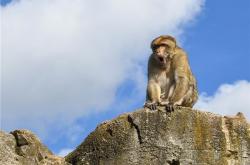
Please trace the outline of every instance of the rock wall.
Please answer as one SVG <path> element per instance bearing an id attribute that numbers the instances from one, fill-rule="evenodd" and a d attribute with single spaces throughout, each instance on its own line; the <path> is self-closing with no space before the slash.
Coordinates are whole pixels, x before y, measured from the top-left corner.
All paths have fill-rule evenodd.
<path id="1" fill-rule="evenodd" d="M 63 158 L 53 155 L 53 153 L 43 145 L 37 137 L 31 132 L 27 130 L 17 130 L 10 133 L 6 133 L 2 131 L 0 131 L 0 165 L 70 165 Z"/>
<path id="2" fill-rule="evenodd" d="M 66 160 L 74 165 L 164 165 L 187 165 L 191 164 L 196 165 L 250 165 L 250 142 L 249 125 L 241 113 L 234 117 L 225 117 L 206 112 L 199 111 L 188 108 L 175 107 L 174 112 L 166 112 L 162 107 L 155 111 L 151 111 L 147 109 L 140 109 L 131 113 L 124 114 L 113 120 L 102 123 L 90 134 L 80 146 L 66 157 Z"/>

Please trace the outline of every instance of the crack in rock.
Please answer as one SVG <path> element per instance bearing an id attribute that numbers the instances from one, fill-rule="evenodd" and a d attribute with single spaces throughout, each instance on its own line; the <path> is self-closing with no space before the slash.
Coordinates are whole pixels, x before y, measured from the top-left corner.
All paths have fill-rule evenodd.
<path id="1" fill-rule="evenodd" d="M 18 147 L 20 147 L 24 145 L 28 145 L 29 144 L 27 139 L 22 135 L 18 134 L 18 133 L 14 131 L 9 133 L 12 134 L 15 138 L 17 146 Z"/>
<path id="2" fill-rule="evenodd" d="M 133 119 L 129 114 L 128 116 L 128 121 L 131 125 L 132 128 L 133 126 L 136 130 L 139 142 L 140 144 L 144 143 L 142 141 L 142 139 L 139 127 L 138 125 L 134 123 Z"/>

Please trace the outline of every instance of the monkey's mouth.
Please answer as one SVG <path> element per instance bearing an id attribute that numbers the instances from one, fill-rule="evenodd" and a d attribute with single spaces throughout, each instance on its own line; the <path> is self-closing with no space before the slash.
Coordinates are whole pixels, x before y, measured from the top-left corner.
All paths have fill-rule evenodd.
<path id="1" fill-rule="evenodd" d="M 159 61 L 162 62 L 164 62 L 164 58 L 163 57 L 159 57 Z"/>

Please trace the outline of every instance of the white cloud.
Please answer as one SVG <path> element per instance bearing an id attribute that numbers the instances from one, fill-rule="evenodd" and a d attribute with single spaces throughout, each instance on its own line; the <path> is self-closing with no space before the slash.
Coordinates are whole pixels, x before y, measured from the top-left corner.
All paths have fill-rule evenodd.
<path id="1" fill-rule="evenodd" d="M 63 157 L 67 155 L 74 150 L 70 148 L 66 148 L 61 150 L 60 150 L 58 154 L 56 155 Z"/>
<path id="2" fill-rule="evenodd" d="M 234 116 L 235 115 L 239 112 L 243 112 L 243 113 L 248 120 L 249 122 L 250 120 L 250 82 L 243 80 L 239 81 L 238 81 L 233 84 L 222 84 L 218 89 L 213 96 L 208 96 L 204 93 L 202 93 L 195 107 L 195 108 L 202 109 L 219 114 L 226 115 L 230 115 Z"/>
<path id="3" fill-rule="evenodd" d="M 138 83 L 146 83 L 137 79 L 143 76 L 138 62 L 146 59 L 150 52 L 149 44 L 152 39 L 162 33 L 180 35 L 185 24 L 193 20 L 202 8 L 203 0 L 119 0 L 108 0 L 104 1 L 94 0 L 89 1 L 85 0 L 20 0 L 11 3 L 2 9 L 2 68 L 3 124 L 4 129 L 9 130 L 22 127 L 32 128 L 44 135 L 48 132 L 48 126 L 52 130 L 57 122 L 62 127 L 73 122 L 79 117 L 89 113 L 103 110 L 114 101 L 115 93 L 120 84 L 129 78 Z"/>

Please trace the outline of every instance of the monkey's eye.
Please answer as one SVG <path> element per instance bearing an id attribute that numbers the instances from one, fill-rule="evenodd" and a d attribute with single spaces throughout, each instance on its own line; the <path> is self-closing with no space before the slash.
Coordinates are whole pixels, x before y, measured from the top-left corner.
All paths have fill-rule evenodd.
<path id="1" fill-rule="evenodd" d="M 167 48 L 170 48 L 170 46 L 166 44 L 167 45 L 163 45 Z"/>

